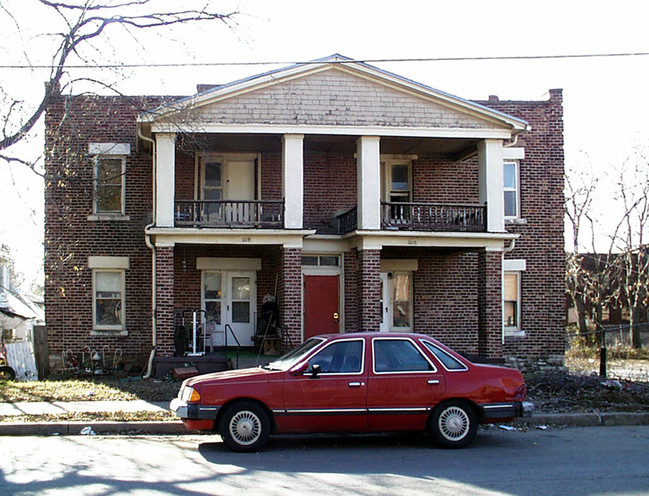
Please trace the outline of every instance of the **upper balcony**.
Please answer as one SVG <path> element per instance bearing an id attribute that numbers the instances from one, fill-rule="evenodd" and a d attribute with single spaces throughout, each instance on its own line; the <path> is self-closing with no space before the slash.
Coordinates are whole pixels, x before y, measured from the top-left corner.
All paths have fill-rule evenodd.
<path id="1" fill-rule="evenodd" d="M 175 200 L 175 227 L 237 228 L 270 229 L 280 229 L 284 227 L 284 200 Z"/>
<path id="2" fill-rule="evenodd" d="M 381 230 L 437 232 L 486 232 L 486 205 L 454 205 L 423 203 L 397 202 L 381 202 Z M 336 224 L 339 235 L 356 230 L 358 226 L 357 216 L 358 208 L 354 207 L 336 217 Z"/>

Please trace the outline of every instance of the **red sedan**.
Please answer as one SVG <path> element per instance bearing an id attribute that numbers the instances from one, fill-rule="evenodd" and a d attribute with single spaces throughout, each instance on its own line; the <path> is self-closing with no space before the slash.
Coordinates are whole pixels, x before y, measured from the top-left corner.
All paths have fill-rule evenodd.
<path id="1" fill-rule="evenodd" d="M 534 405 L 525 401 L 526 387 L 521 373 L 514 369 L 472 363 L 429 336 L 414 334 L 382 333 L 355 333 L 312 337 L 291 352 L 262 367 L 208 374 L 185 380 L 176 399 L 171 402 L 171 409 L 189 429 L 217 431 L 233 451 L 257 451 L 276 433 L 427 431 L 438 445 L 448 448 L 463 448 L 474 439 L 479 423 L 512 421 L 516 416 L 530 416 Z"/>

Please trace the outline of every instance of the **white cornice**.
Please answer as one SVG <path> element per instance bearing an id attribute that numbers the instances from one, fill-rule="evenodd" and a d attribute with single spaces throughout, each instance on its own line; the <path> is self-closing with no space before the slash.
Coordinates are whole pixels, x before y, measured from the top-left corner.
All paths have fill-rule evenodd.
<path id="1" fill-rule="evenodd" d="M 287 248 L 302 248 L 304 237 L 314 234 L 316 230 L 266 230 L 244 229 L 200 229 L 190 228 L 186 229 L 180 228 L 151 228 L 145 232 L 153 238 L 154 244 L 159 247 L 169 247 L 179 243 L 192 244 L 215 244 L 238 245 L 281 245 Z"/>
<path id="2" fill-rule="evenodd" d="M 340 126 L 261 124 L 226 124 L 191 122 L 183 123 L 165 123 L 153 123 L 150 130 L 154 133 L 182 132 L 195 133 L 248 134 L 291 134 L 314 135 L 318 134 L 331 135 L 397 137 L 457 138 L 482 139 L 510 139 L 512 135 L 511 130 L 500 128 L 487 129 L 481 128 L 434 128 L 412 127 L 367 126 Z"/>

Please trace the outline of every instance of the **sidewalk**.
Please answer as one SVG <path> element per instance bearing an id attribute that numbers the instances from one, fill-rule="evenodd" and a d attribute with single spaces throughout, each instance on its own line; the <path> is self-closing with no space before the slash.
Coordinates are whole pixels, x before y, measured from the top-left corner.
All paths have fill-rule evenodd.
<path id="1" fill-rule="evenodd" d="M 0 436 L 15 435 L 67 435 L 80 434 L 84 428 L 90 427 L 93 432 L 100 434 L 167 434 L 174 435 L 190 433 L 180 421 L 175 421 L 82 421 L 42 422 L 0 422 Z M 148 402 L 140 400 L 128 401 L 39 402 L 0 403 L 0 417 L 19 415 L 41 415 L 70 413 L 129 412 L 161 412 L 168 411 L 169 402 Z M 649 413 L 636 413 L 604 412 L 602 413 L 578 413 L 536 414 L 530 418 L 517 419 L 514 425 L 518 427 L 533 426 L 572 426 L 577 427 L 598 426 L 649 425 Z"/>

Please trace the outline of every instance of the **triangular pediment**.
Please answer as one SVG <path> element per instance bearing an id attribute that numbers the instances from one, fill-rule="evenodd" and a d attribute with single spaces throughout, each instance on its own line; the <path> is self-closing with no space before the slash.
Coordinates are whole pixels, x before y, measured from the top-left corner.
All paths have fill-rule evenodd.
<path id="1" fill-rule="evenodd" d="M 362 64 L 345 64 L 333 61 L 293 68 L 267 74 L 218 87 L 163 108 L 150 117 L 149 122 L 168 122 L 175 118 L 197 129 L 218 126 L 291 126 L 323 128 L 417 129 L 484 130 L 494 129 L 518 132 L 527 126 L 523 121 L 479 105 Z"/>

